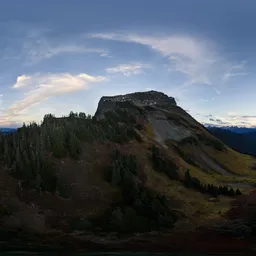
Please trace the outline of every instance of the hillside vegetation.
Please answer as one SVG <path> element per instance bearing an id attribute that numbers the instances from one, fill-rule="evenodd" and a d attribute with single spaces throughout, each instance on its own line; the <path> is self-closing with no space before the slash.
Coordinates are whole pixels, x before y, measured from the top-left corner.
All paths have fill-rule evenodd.
<path id="1" fill-rule="evenodd" d="M 43 234 L 56 231 L 76 237 L 76 231 L 97 234 L 102 231 L 105 235 L 115 232 L 127 234 L 156 230 L 164 232 L 172 229 L 176 232 L 193 229 L 198 226 L 209 226 L 217 220 L 222 219 L 230 209 L 232 201 L 243 194 L 248 194 L 256 182 L 256 173 L 252 168 L 255 158 L 237 153 L 215 138 L 210 133 L 183 110 L 174 104 L 169 105 L 166 98 L 164 110 L 161 105 L 150 106 L 126 102 L 108 102 L 109 111 L 102 105 L 95 116 L 71 112 L 67 117 L 57 118 L 50 114 L 45 116 L 41 124 L 32 123 L 19 128 L 16 132 L 0 136 L 0 152 L 1 166 L 0 179 L 1 227 L 8 230 L 21 230 Z M 139 98 L 145 100 L 142 93 Z"/>

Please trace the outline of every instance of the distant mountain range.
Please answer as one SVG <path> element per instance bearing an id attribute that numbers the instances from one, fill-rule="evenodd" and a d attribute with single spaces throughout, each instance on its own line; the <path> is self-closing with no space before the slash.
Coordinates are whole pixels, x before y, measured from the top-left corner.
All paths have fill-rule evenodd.
<path id="1" fill-rule="evenodd" d="M 239 152 L 242 153 L 251 155 L 256 156 L 256 129 L 254 128 L 245 128 L 235 127 L 227 128 L 211 127 L 207 127 L 207 128 L 212 134 L 230 147 Z"/>
<path id="2" fill-rule="evenodd" d="M 210 130 L 216 128 L 223 130 L 227 130 L 233 132 L 241 134 L 244 133 L 256 132 L 256 127 L 249 127 L 251 128 L 246 127 L 230 126 L 221 126 L 223 127 L 208 125 L 209 124 L 204 124 L 206 128 Z"/>
<path id="3" fill-rule="evenodd" d="M 5 134 L 16 131 L 16 128 L 0 128 L 0 132 L 3 134 Z"/>

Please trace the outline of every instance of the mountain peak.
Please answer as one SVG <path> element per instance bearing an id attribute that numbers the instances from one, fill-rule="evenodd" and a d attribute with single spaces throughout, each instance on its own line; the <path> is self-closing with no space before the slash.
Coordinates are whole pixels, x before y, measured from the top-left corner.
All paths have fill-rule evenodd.
<path id="1" fill-rule="evenodd" d="M 131 93 L 123 95 L 109 96 L 104 96 L 100 99 L 103 101 L 117 101 L 121 102 L 128 101 L 132 102 L 137 105 L 162 105 L 166 104 L 170 105 L 176 105 L 176 100 L 172 97 L 170 97 L 163 93 L 158 91 L 150 90 L 152 91 L 139 92 Z"/>
<path id="2" fill-rule="evenodd" d="M 151 91 L 139 92 L 131 93 L 123 95 L 109 96 L 103 96 L 100 100 L 98 106 L 98 108 L 95 114 L 98 117 L 102 117 L 102 114 L 108 111 L 114 110 L 114 109 L 118 104 L 119 103 L 128 102 L 126 103 L 131 103 L 135 106 L 139 107 L 152 106 L 164 108 L 167 108 L 171 106 L 175 106 L 177 105 L 175 99 L 161 92 L 160 92 L 152 90 Z"/>
<path id="3" fill-rule="evenodd" d="M 155 140 L 164 146 L 166 140 L 180 141 L 184 139 L 193 136 L 197 131 L 190 127 L 201 127 L 192 117 L 177 105 L 175 99 L 161 92 L 150 90 L 152 91 L 140 92 L 136 92 L 124 95 L 110 96 L 105 96 L 100 99 L 95 116 L 98 120 L 104 118 L 107 112 L 115 112 L 120 109 L 125 110 L 131 115 L 138 119 L 143 123 L 148 125 L 152 131 L 152 135 Z"/>

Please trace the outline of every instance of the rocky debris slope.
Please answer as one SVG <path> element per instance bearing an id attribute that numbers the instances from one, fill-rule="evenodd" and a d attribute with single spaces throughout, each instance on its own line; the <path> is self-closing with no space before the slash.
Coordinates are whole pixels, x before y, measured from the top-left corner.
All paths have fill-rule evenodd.
<path id="1" fill-rule="evenodd" d="M 143 119 L 145 125 L 152 138 L 166 148 L 167 148 L 167 141 L 179 148 L 188 144 L 191 143 L 195 145 L 192 149 L 194 157 L 194 161 L 198 162 L 199 166 L 203 166 L 203 169 L 230 176 L 232 174 L 224 169 L 217 162 L 213 162 L 203 151 L 202 146 L 205 144 L 215 147 L 226 148 L 215 138 L 199 123 L 185 111 L 177 105 L 175 99 L 161 92 L 153 91 L 146 92 L 138 92 L 129 94 L 110 97 L 102 97 L 99 103 L 95 116 L 98 120 L 104 118 L 105 113 L 118 111 L 118 109 L 124 109 L 134 116 L 138 119 Z"/>
<path id="2" fill-rule="evenodd" d="M 110 97 L 102 97 L 98 105 L 95 115 L 97 119 L 104 118 L 104 114 L 107 112 L 113 112 L 119 108 L 128 110 L 129 112 L 144 118 L 150 125 L 154 133 L 155 140 L 164 145 L 166 140 L 171 140 L 179 142 L 182 140 L 194 135 L 197 128 L 200 124 L 182 109 L 177 106 L 175 99 L 161 92 L 153 91 L 146 92 L 138 92 L 129 94 Z"/>

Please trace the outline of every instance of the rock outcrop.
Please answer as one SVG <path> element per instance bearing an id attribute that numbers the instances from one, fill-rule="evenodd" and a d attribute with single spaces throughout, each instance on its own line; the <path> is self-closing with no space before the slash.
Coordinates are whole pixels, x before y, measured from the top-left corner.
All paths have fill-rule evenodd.
<path id="1" fill-rule="evenodd" d="M 125 110 L 135 117 L 138 122 L 143 124 L 145 134 L 166 148 L 173 148 L 176 150 L 182 151 L 181 155 L 190 155 L 185 160 L 194 165 L 198 166 L 204 170 L 215 172 L 227 176 L 232 176 L 232 174 L 210 156 L 205 150 L 204 145 L 212 147 L 218 150 L 224 149 L 224 146 L 206 130 L 206 128 L 198 122 L 184 110 L 177 105 L 175 99 L 157 91 L 148 91 L 110 97 L 102 97 L 99 103 L 95 116 L 98 119 L 104 118 L 106 112 L 114 112 L 119 109 Z"/>
<path id="2" fill-rule="evenodd" d="M 170 107 L 171 106 L 176 106 L 176 102 L 174 98 L 173 97 L 169 97 L 165 94 L 160 92 L 154 91 L 148 91 L 146 92 L 138 92 L 124 95 L 110 96 L 105 96 L 100 99 L 97 110 L 95 114 L 96 117 L 100 119 L 104 117 L 104 113 L 108 111 L 113 111 L 121 103 L 129 103 L 135 106 L 136 107 L 143 107 L 141 108 L 148 106 L 160 107 L 166 109 Z"/>
<path id="3" fill-rule="evenodd" d="M 176 141 L 180 141 L 189 137 L 193 135 L 193 132 L 184 124 L 191 122 L 191 121 L 197 123 L 192 117 L 179 107 L 178 107 L 174 98 L 167 95 L 161 92 L 153 91 L 149 91 L 145 92 L 139 92 L 123 95 L 114 96 L 110 97 L 102 97 L 98 105 L 98 108 L 95 114 L 96 118 L 100 119 L 104 118 L 104 114 L 109 111 L 115 111 L 115 109 L 120 108 L 128 110 L 130 113 L 138 115 L 143 113 L 143 117 L 146 118 L 148 123 L 153 131 L 155 136 L 155 140 L 164 145 L 164 142 L 169 139 Z"/>

